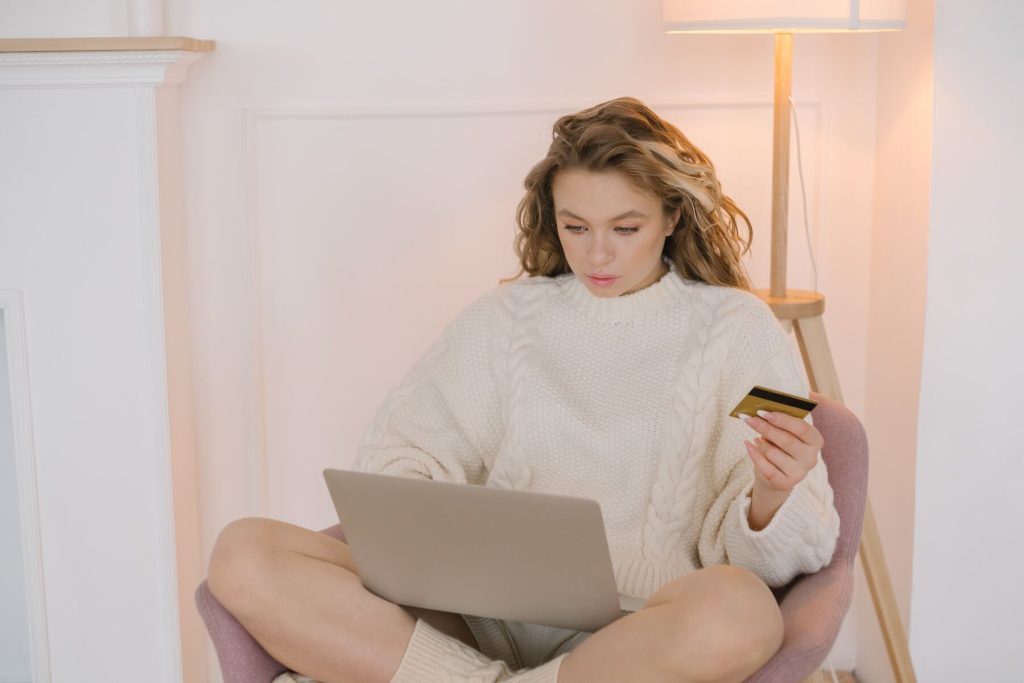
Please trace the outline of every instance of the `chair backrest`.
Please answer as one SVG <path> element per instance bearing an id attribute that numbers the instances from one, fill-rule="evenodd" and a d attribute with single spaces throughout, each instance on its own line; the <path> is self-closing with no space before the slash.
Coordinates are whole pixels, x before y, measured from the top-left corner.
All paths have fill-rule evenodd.
<path id="1" fill-rule="evenodd" d="M 809 396 L 819 404 L 813 412 L 814 423 L 825 439 L 822 455 L 834 495 L 833 503 L 840 517 L 840 532 L 831 563 L 816 573 L 799 575 L 786 586 L 773 589 L 782 611 L 785 632 L 782 647 L 758 670 L 743 683 L 775 683 L 779 681 L 802 681 L 820 666 L 833 646 L 852 600 L 854 581 L 854 565 L 862 531 L 867 495 L 868 471 L 868 445 L 865 431 L 859 419 L 839 402 L 813 392 Z"/>
<path id="2" fill-rule="evenodd" d="M 860 541 L 867 495 L 868 479 L 868 444 L 866 432 L 859 418 L 840 402 L 811 391 L 810 398 L 819 403 L 812 413 L 815 426 L 826 439 L 821 453 L 828 472 L 829 481 L 834 493 L 834 504 L 840 518 L 840 532 L 833 560 L 853 563 Z"/>

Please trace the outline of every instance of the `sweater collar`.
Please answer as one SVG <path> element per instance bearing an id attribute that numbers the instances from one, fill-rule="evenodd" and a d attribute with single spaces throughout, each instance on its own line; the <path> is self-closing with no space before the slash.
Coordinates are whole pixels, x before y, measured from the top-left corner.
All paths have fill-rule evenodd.
<path id="1" fill-rule="evenodd" d="M 614 297 L 599 297 L 591 293 L 584 283 L 572 272 L 558 276 L 560 293 L 560 297 L 572 307 L 579 310 L 588 317 L 604 322 L 616 322 L 637 320 L 655 317 L 678 305 L 684 300 L 689 282 L 680 275 L 674 262 L 663 255 L 662 259 L 669 267 L 669 271 L 659 280 L 639 291 Z"/>

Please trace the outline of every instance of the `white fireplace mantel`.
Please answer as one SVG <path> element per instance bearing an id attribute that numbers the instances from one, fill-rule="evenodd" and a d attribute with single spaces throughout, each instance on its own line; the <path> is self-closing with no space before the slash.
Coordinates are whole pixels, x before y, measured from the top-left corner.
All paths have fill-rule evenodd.
<path id="1" fill-rule="evenodd" d="M 205 679 L 202 631 L 191 595 L 201 578 L 184 247 L 177 93 L 190 65 L 214 47 L 212 42 L 173 37 L 133 38 L 0 40 L 0 306 L 5 332 L 11 396 L 33 682 L 142 679 L 165 682 Z"/>
<path id="2" fill-rule="evenodd" d="M 0 39 L 0 88 L 32 87 L 37 88 L 102 86 L 144 86 L 157 87 L 178 85 L 184 81 L 188 67 L 213 47 L 212 41 L 200 41 L 184 38 L 162 37 L 154 38 L 15 39 Z"/>
<path id="3" fill-rule="evenodd" d="M 167 51 L 147 52 L 132 51 L 113 53 L 76 52 L 70 53 L 21 53 L 0 55 L 0 88 L 33 87 L 132 86 L 150 86 L 177 85 L 184 81 L 186 70 L 191 63 L 199 59 L 200 55 L 195 53 Z"/>

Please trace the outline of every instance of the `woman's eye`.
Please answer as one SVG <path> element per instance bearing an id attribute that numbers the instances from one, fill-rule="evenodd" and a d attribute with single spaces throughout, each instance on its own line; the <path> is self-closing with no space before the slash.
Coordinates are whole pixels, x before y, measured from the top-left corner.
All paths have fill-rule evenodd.
<path id="1" fill-rule="evenodd" d="M 633 227 L 627 227 L 621 226 L 614 229 L 621 231 L 620 234 L 631 234 L 638 232 L 639 228 Z M 586 229 L 584 226 L 566 225 L 565 228 L 568 232 L 579 233 Z"/>

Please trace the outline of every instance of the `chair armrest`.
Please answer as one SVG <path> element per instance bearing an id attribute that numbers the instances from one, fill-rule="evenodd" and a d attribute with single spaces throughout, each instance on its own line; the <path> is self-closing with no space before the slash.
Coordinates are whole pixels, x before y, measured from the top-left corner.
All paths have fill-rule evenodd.
<path id="1" fill-rule="evenodd" d="M 206 625 L 207 630 L 213 643 L 220 666 L 224 683 L 268 683 L 288 669 L 267 653 L 263 648 L 221 604 L 209 590 L 205 579 L 197 588 L 194 595 L 197 608 Z"/>
<path id="2" fill-rule="evenodd" d="M 209 590 L 206 579 L 197 588 L 194 594 L 195 602 L 212 641 L 218 658 L 224 683 L 269 683 L 276 677 L 289 669 L 272 658 L 263 648 L 223 606 Z M 320 531 L 336 540 L 346 541 L 340 523 Z"/>
<path id="3" fill-rule="evenodd" d="M 795 581 L 780 603 L 784 624 L 784 638 L 782 646 L 766 664 L 744 683 L 769 683 L 779 681 L 800 681 L 815 671 L 828 654 L 835 641 L 852 599 L 854 570 L 853 563 L 841 559 L 815 573 L 801 577 Z"/>

